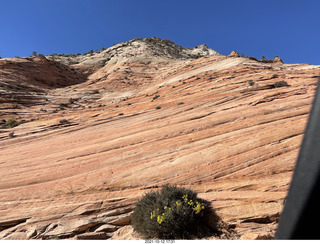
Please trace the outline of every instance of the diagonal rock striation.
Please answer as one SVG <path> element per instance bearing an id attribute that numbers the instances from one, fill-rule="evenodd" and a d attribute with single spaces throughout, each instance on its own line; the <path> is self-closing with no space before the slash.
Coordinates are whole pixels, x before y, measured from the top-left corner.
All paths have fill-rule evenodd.
<path id="1" fill-rule="evenodd" d="M 0 60 L 0 90 L 3 101 L 0 105 L 1 127 L 10 117 L 20 122 L 15 128 L 0 127 L 0 239 L 140 239 L 130 226 L 130 216 L 138 199 L 146 192 L 159 189 L 167 183 L 190 188 L 198 192 L 200 197 L 210 202 L 231 232 L 220 238 L 247 239 L 267 239 L 273 237 L 288 189 L 316 88 L 319 71 L 319 66 L 304 64 L 283 64 L 279 62 L 264 62 L 248 58 L 233 56 L 223 56 L 203 45 L 190 49 L 183 48 L 170 41 L 152 38 L 134 40 L 118 44 L 108 49 L 90 54 L 69 56 L 55 55 Z M 273 85 L 284 80 L 289 86 Z M 31 96 L 20 100 L 21 93 Z"/>

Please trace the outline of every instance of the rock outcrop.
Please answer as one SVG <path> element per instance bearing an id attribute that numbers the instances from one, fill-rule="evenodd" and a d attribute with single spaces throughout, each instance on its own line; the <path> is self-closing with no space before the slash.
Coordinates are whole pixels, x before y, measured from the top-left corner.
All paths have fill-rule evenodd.
<path id="1" fill-rule="evenodd" d="M 282 59 L 278 56 L 275 56 L 273 61 L 275 62 L 273 63 L 283 64 L 283 63 Z"/>
<path id="2" fill-rule="evenodd" d="M 239 53 L 237 51 L 233 51 L 227 56 L 230 57 L 240 57 Z"/>
<path id="3" fill-rule="evenodd" d="M 319 65 L 265 63 L 247 58 L 231 58 L 220 55 L 211 55 L 197 58 L 183 54 L 176 55 L 180 49 L 168 41 L 150 40 L 132 40 L 130 45 L 122 43 L 100 52 L 72 57 L 43 57 L 4 59 L 0 60 L 0 94 L 10 94 L 1 109 L 1 119 L 6 120 L 13 118 L 20 123 L 17 127 L 0 129 L 0 239 L 137 239 L 142 238 L 130 227 L 130 218 L 136 201 L 146 192 L 160 189 L 162 185 L 169 183 L 193 189 L 203 198 L 210 202 L 229 230 L 218 238 L 249 239 L 268 239 L 273 237 L 283 208 L 283 200 L 287 193 L 319 76 Z M 39 102 L 27 104 L 18 98 L 14 102 L 10 97 L 23 91 Z M 172 45 L 172 51 L 161 51 L 160 45 Z M 272 84 L 284 80 L 289 86 L 277 87 Z M 153 55 L 149 47 L 148 41 L 155 45 Z M 206 52 L 207 47 L 196 48 Z"/>

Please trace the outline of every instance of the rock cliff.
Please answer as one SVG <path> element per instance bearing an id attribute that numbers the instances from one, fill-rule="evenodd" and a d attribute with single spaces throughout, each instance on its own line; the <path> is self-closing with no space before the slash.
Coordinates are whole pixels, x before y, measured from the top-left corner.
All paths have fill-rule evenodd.
<path id="1" fill-rule="evenodd" d="M 319 76 L 319 66 L 304 64 L 285 64 L 274 62 L 269 63 L 242 57 L 221 55 L 204 45 L 191 49 L 182 48 L 170 41 L 156 38 L 145 38 L 121 43 L 102 51 L 84 55 L 56 55 L 6 59 L 0 60 L 0 155 L 0 239 L 140 239 L 130 226 L 130 217 L 136 201 L 146 192 L 159 189 L 167 183 L 190 188 L 198 192 L 200 197 L 209 201 L 227 226 L 228 234 L 219 238 L 248 239 L 269 239 L 273 237 L 289 186 Z M 13 118 L 19 125 L 14 127 L 7 122 Z"/>

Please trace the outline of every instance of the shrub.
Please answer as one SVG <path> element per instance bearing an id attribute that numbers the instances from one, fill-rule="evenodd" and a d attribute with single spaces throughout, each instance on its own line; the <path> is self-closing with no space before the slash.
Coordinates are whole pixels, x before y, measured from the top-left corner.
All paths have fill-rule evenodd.
<path id="1" fill-rule="evenodd" d="M 209 202 L 202 199 L 197 198 L 197 194 L 190 189 L 182 188 L 167 185 L 157 192 L 150 192 L 143 196 L 137 203 L 131 219 L 131 223 L 135 231 L 139 232 L 145 238 L 170 239 L 187 239 L 195 237 L 204 237 L 213 232 L 218 233 L 216 223 L 212 224 L 212 214 L 216 216 L 210 206 Z M 211 216 L 211 221 L 209 221 L 209 216 Z M 213 218 L 217 221 L 219 218 Z"/>
<path id="2" fill-rule="evenodd" d="M 256 83 L 252 80 L 248 80 L 248 84 L 251 86 L 252 86 Z"/>
<path id="3" fill-rule="evenodd" d="M 68 107 L 68 104 L 66 103 L 60 103 L 59 106 L 60 110 L 66 110 L 64 109 Z"/>
<path id="4" fill-rule="evenodd" d="M 12 128 L 19 125 L 20 123 L 15 120 L 16 119 L 10 118 L 8 120 L 2 119 L 0 122 L 0 127 L 1 129 Z"/>
<path id="5" fill-rule="evenodd" d="M 101 92 L 98 90 L 92 90 L 92 94 L 99 94 Z"/>
<path id="6" fill-rule="evenodd" d="M 13 118 L 9 118 L 6 122 L 4 127 L 7 128 L 9 127 L 12 128 L 19 125 L 19 123 L 14 119 Z"/>
<path id="7" fill-rule="evenodd" d="M 70 122 L 66 119 L 63 119 L 58 122 L 61 124 L 68 124 Z"/>
<path id="8" fill-rule="evenodd" d="M 160 97 L 160 95 L 156 95 L 152 98 L 152 102 Z"/>
<path id="9" fill-rule="evenodd" d="M 282 80 L 282 81 L 275 82 L 273 85 L 275 88 L 287 86 L 289 86 L 289 85 L 286 81 Z"/>

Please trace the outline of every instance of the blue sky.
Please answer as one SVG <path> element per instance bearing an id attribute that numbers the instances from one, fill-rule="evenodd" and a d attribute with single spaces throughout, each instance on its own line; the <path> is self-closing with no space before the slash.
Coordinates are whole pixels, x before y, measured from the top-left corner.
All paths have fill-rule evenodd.
<path id="1" fill-rule="evenodd" d="M 91 49 L 95 50 L 138 37 L 151 37 L 155 36 L 172 40 L 177 44 L 186 47 L 192 47 L 202 44 L 206 44 L 211 48 L 223 54 L 229 54 L 232 50 L 260 59 L 263 54 L 268 60 L 278 55 L 287 63 L 303 63 L 320 64 L 320 0 L 270 0 L 266 1 L 258 0 L 186 0 L 0 0 L 0 57 L 29 56 L 34 51 L 45 54 L 58 53 L 84 53 Z"/>

